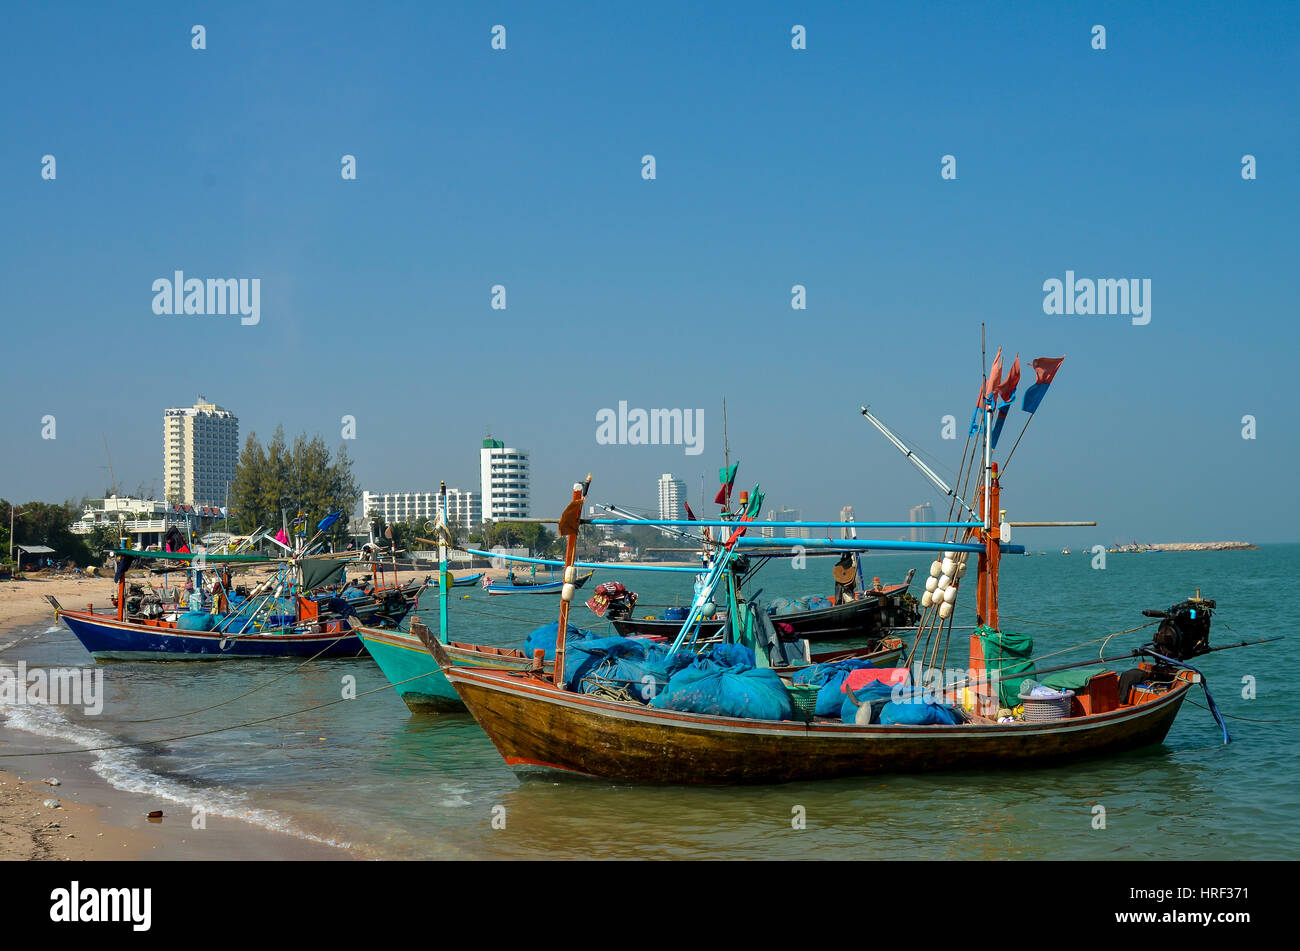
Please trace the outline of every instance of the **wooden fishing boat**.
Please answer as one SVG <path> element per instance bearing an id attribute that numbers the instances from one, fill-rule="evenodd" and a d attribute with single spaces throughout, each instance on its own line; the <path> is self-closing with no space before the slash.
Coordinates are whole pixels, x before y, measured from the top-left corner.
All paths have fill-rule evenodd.
<path id="1" fill-rule="evenodd" d="M 986 653 L 984 637 L 1007 638 L 999 627 L 999 559 L 1023 549 L 1010 543 L 1011 522 L 1004 522 L 998 466 L 992 460 L 994 411 L 998 398 L 1010 402 L 1001 379 L 1001 352 L 992 375 L 982 382 L 978 430 L 983 436 L 983 451 L 962 459 L 976 489 L 967 503 L 864 407 L 862 413 L 960 508 L 964 521 L 922 525 L 959 533 L 940 543 L 801 538 L 801 546 L 944 552 L 933 564 L 921 603 L 926 608 L 909 656 L 927 679 L 936 672 L 942 685 L 953 609 L 967 560 L 975 555 L 977 633 L 971 635 L 965 687 L 924 700 L 919 690 L 893 691 L 878 720 L 874 703 L 846 694 L 858 708 L 854 722 L 828 718 L 778 720 L 688 712 L 668 708 L 662 693 L 651 703 L 578 693 L 562 682 L 563 662 L 552 672 L 462 666 L 434 639 L 427 645 L 453 687 L 511 768 L 521 775 L 578 776 L 633 783 L 713 784 L 789 782 L 910 771 L 1038 766 L 1113 754 L 1163 741 L 1191 687 L 1205 681 L 1185 660 L 1208 651 L 1209 619 L 1215 603 L 1197 598 L 1163 612 L 1144 612 L 1162 619 L 1153 643 L 1107 661 L 1134 658 L 1125 671 L 1100 674 L 1095 692 L 1090 673 L 1086 696 L 1055 692 L 1022 694 L 1024 714 L 1015 714 L 997 679 L 1007 667 L 1005 653 Z M 583 486 L 575 486 L 574 499 L 559 525 L 568 539 L 566 561 L 571 564 Z M 1034 408 L 1060 360 L 1034 361 L 1039 380 Z M 745 526 L 737 525 L 717 559 L 723 569 L 734 547 L 743 548 Z M 556 656 L 563 657 L 566 609 L 573 592 L 564 592 Z M 711 604 L 718 577 L 713 572 L 694 604 Z M 942 705 L 944 719 L 926 719 L 914 702 Z M 1020 524 L 1056 527 L 1096 523 L 1037 522 Z M 1018 361 L 1008 382 L 1019 377 Z"/>
<path id="2" fill-rule="evenodd" d="M 1040 765 L 1087 756 L 1100 756 L 1162 742 L 1197 674 L 1179 670 L 1174 685 L 1157 696 L 1104 713 L 1040 723 L 971 722 L 953 726 L 859 725 L 829 721 L 764 721 L 659 710 L 639 704 L 611 701 L 562 689 L 546 678 L 525 672 L 451 665 L 444 668 L 446 676 L 511 768 L 521 777 L 577 775 L 631 783 L 738 784 L 793 782 L 896 772 Z"/>
<path id="3" fill-rule="evenodd" d="M 561 580 L 541 582 L 515 580 L 514 582 L 490 582 L 483 585 L 485 589 L 491 596 L 521 594 L 559 594 L 563 590 L 565 582 Z M 584 574 L 578 575 L 572 583 L 575 587 L 580 588 L 594 575 L 594 571 L 589 571 Z"/>

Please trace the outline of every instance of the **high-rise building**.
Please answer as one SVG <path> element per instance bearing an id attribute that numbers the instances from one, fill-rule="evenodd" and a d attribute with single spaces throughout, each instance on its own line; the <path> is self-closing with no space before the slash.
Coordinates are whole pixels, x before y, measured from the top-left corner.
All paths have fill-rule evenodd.
<path id="1" fill-rule="evenodd" d="M 776 511 L 774 521 L 797 522 L 802 520 L 800 510 L 785 507 Z M 808 529 L 791 526 L 787 526 L 779 533 L 785 538 L 808 538 Z"/>
<path id="2" fill-rule="evenodd" d="M 775 528 L 771 527 L 763 527 L 759 529 L 761 537 L 770 538 L 774 537 L 775 533 Z M 774 509 L 769 509 L 767 517 L 767 521 L 776 521 L 776 513 Z"/>
<path id="3" fill-rule="evenodd" d="M 202 506 L 223 506 L 227 504 L 228 487 L 234 479 L 238 456 L 238 419 L 223 407 L 207 402 L 201 394 L 194 406 L 183 408 L 169 408 L 164 410 L 164 481 L 166 502 Z"/>
<path id="4" fill-rule="evenodd" d="M 675 479 L 671 473 L 664 473 L 658 481 L 658 519 L 681 519 L 683 515 L 683 504 L 687 499 L 685 480 Z"/>
<path id="5" fill-rule="evenodd" d="M 840 523 L 852 523 L 856 521 L 853 508 L 850 504 L 842 507 L 840 514 Z M 840 537 L 843 539 L 848 539 L 856 537 L 856 530 L 848 527 L 844 527 L 840 529 Z"/>
<path id="6" fill-rule="evenodd" d="M 933 507 L 929 501 L 912 507 L 909 511 L 909 521 L 916 523 L 930 522 L 934 521 Z M 914 542 L 927 542 L 933 538 L 937 540 L 940 536 L 939 530 L 934 530 L 923 527 L 915 527 L 910 530 L 910 540 Z"/>
<path id="7" fill-rule="evenodd" d="M 440 498 L 438 492 L 402 492 L 380 493 L 364 491 L 362 501 L 362 514 L 367 517 L 373 514 L 387 523 L 437 521 L 440 515 Z M 482 522 L 481 501 L 477 493 L 455 489 L 447 489 L 448 523 L 458 523 L 465 532 L 475 532 Z"/>
<path id="8" fill-rule="evenodd" d="M 482 520 L 491 521 L 504 517 L 527 517 L 530 513 L 528 452 L 506 447 L 504 443 L 489 436 L 483 440 L 480 452 Z"/>

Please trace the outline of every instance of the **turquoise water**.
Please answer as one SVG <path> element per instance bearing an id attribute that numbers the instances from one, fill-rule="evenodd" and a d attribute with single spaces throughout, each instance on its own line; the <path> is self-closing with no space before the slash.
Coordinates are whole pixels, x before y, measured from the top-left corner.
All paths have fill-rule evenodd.
<path id="1" fill-rule="evenodd" d="M 1287 673 L 1300 659 L 1295 637 L 1280 642 L 1209 655 L 1198 662 L 1223 712 L 1265 722 L 1227 721 L 1235 742 L 1225 747 L 1209 712 L 1186 703 L 1165 745 L 1106 760 L 1029 771 L 895 776 L 760 788 L 695 789 L 615 786 L 597 782 L 519 783 L 469 716 L 412 714 L 390 689 L 270 722 L 182 740 L 159 739 L 239 724 L 339 699 L 350 674 L 358 694 L 387 684 L 369 658 L 316 662 L 299 671 L 295 662 L 125 663 L 103 665 L 108 696 L 102 716 L 85 718 L 78 709 L 0 708 L 0 718 L 46 748 L 158 740 L 142 748 L 96 755 L 99 772 L 114 784 L 353 847 L 366 856 L 521 858 L 1008 858 L 1247 859 L 1300 857 L 1300 811 L 1295 803 L 1297 702 Z M 1003 628 L 1032 633 L 1039 655 L 1144 623 L 1141 608 L 1164 608 L 1200 589 L 1219 604 L 1212 636 L 1215 645 L 1290 632 L 1295 611 L 1281 596 L 1300 569 L 1300 545 L 1274 545 L 1252 552 L 1110 554 L 1102 571 L 1084 553 L 1009 558 L 1003 563 Z M 554 619 L 558 599 L 547 597 L 488 598 L 479 590 L 458 589 L 452 603 L 455 639 L 516 646 L 531 628 Z M 88 657 L 67 629 L 46 624 L 0 636 L 0 661 L 61 666 L 88 664 Z M 806 571 L 772 563 L 757 580 L 766 598 L 829 592 L 830 560 L 810 560 Z M 641 594 L 642 605 L 686 599 L 690 577 L 607 571 L 594 580 L 621 580 Z M 929 563 L 913 555 L 864 558 L 864 573 L 891 582 L 914 566 L 923 578 Z M 284 679 L 235 703 L 189 717 L 154 720 L 223 702 L 284 674 Z M 1150 630 L 1113 639 L 1108 650 L 1118 654 L 1143 642 Z M 574 618 L 582 627 L 603 625 L 579 604 Z M 1106 829 L 1093 829 L 1095 804 L 1105 808 Z M 1257 698 L 1242 698 L 1245 677 L 1255 677 Z M 971 623 L 971 612 L 959 610 L 958 623 Z M 799 809 L 807 827 L 791 827 Z M 1086 659 L 1084 650 L 1060 660 Z"/>

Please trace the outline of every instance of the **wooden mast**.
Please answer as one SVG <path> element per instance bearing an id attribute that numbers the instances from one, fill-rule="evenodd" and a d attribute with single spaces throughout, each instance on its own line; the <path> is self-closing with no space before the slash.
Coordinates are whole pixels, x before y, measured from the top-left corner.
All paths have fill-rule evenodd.
<path id="1" fill-rule="evenodd" d="M 448 643 L 448 600 L 451 581 L 447 566 L 447 491 L 444 479 L 440 484 L 439 496 L 440 502 L 440 510 L 437 528 L 439 567 L 439 594 L 440 622 L 439 639 L 444 644 Z"/>
<path id="2" fill-rule="evenodd" d="M 563 687 L 565 639 L 571 602 L 576 590 L 576 570 L 574 566 L 582 504 L 592 479 L 589 472 L 585 483 L 574 483 L 572 498 L 558 521 L 558 533 L 566 537 L 565 550 L 565 562 L 557 631 L 553 683 L 558 687 Z"/>

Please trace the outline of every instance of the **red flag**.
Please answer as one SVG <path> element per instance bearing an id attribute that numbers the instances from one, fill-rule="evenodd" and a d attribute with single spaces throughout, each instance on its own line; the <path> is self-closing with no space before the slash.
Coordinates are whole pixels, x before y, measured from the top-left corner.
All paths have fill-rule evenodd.
<path id="1" fill-rule="evenodd" d="M 1018 353 L 1006 378 L 998 389 L 998 394 L 1001 401 L 1005 403 L 1009 403 L 1013 399 L 1020 379 L 1021 374 Z"/>
<path id="2" fill-rule="evenodd" d="M 977 406 L 983 406 L 986 399 L 998 391 L 1001 384 L 1001 369 L 1002 357 L 1001 348 L 999 347 L 989 376 L 977 399 Z"/>
<path id="3" fill-rule="evenodd" d="M 1035 371 L 1038 383 L 1050 384 L 1062 364 L 1065 357 L 1059 358 L 1037 358 L 1033 360 L 1032 365 Z"/>
<path id="4" fill-rule="evenodd" d="M 691 521 L 695 521 L 697 520 L 695 515 L 687 502 L 684 502 L 684 505 L 687 518 Z"/>
<path id="5" fill-rule="evenodd" d="M 985 398 L 991 396 L 999 390 L 1001 384 L 1002 366 L 1002 352 L 999 346 L 991 368 L 986 390 L 984 394 Z"/>

